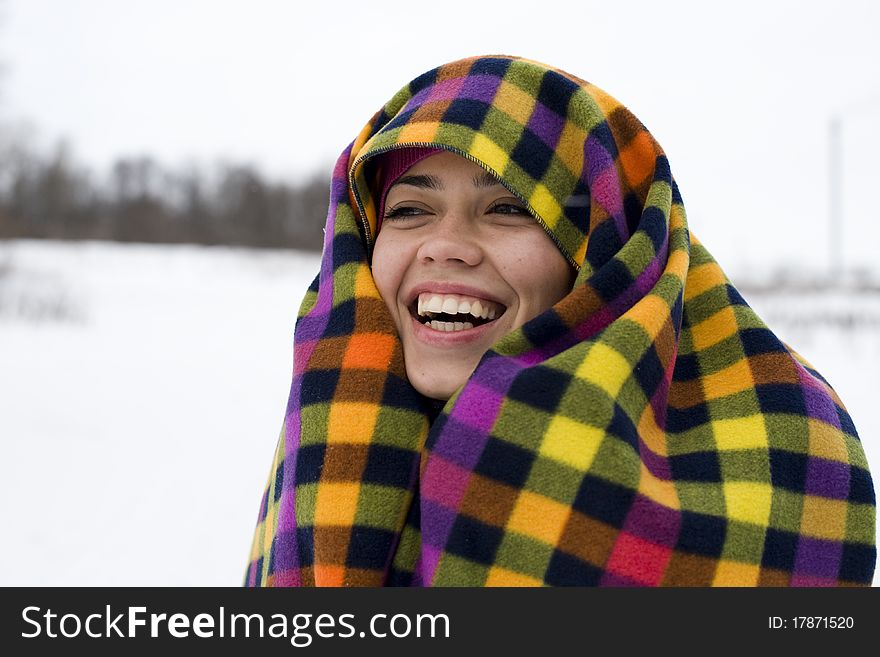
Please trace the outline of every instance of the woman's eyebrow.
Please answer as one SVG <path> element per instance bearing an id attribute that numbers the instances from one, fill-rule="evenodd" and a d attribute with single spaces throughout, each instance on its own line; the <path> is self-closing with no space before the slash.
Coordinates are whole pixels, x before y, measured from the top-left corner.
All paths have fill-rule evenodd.
<path id="1" fill-rule="evenodd" d="M 436 191 L 443 191 L 444 187 L 440 179 L 431 175 L 404 175 L 393 183 L 392 187 L 401 184 L 410 185 L 422 189 L 428 189 Z"/>
<path id="2" fill-rule="evenodd" d="M 474 186 L 478 188 L 487 188 L 502 184 L 500 180 L 495 176 L 487 171 L 483 171 L 483 172 L 474 176 L 473 181 Z"/>

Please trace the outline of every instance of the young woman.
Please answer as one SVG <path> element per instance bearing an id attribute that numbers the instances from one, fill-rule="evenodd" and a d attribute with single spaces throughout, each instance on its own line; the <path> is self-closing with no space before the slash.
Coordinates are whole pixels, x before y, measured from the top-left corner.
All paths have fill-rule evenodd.
<path id="1" fill-rule="evenodd" d="M 637 119 L 608 94 L 567 73 L 522 58 L 495 56 L 460 60 L 427 72 L 404 87 L 378 112 L 340 157 L 334 171 L 321 270 L 302 303 L 295 335 L 293 380 L 287 413 L 261 509 L 246 583 L 281 586 L 482 585 L 868 585 L 875 563 L 874 491 L 858 436 L 839 398 L 817 372 L 778 339 L 750 309 L 709 254 L 689 232 L 681 199 L 663 151 Z"/>

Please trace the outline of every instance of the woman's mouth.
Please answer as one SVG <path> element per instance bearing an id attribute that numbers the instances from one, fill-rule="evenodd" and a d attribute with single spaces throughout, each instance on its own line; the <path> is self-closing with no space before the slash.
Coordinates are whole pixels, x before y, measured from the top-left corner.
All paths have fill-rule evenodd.
<path id="1" fill-rule="evenodd" d="M 427 328 L 440 332 L 457 332 L 471 330 L 495 321 L 506 311 L 506 307 L 496 302 L 466 295 L 422 292 L 410 306 L 410 312 L 414 319 Z"/>

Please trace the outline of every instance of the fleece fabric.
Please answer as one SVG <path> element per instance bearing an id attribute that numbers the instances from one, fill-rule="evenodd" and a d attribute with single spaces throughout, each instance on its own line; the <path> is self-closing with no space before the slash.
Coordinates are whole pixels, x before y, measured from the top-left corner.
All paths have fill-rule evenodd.
<path id="1" fill-rule="evenodd" d="M 526 59 L 492 55 L 461 60 L 431 70 L 406 85 L 372 118 L 340 157 L 334 168 L 321 269 L 304 298 L 295 328 L 293 378 L 286 416 L 259 515 L 245 583 L 258 586 L 531 586 L 554 585 L 811 586 L 868 585 L 875 565 L 875 496 L 862 447 L 849 415 L 828 382 L 764 324 L 689 230 L 681 197 L 662 148 L 640 122 L 613 97 L 570 74 Z M 371 275 L 371 251 L 377 224 L 373 156 L 389 150 L 414 146 L 448 149 L 477 163 L 496 176 L 524 202 L 578 273 L 570 295 L 491 346 L 471 376 L 438 413 L 407 381 L 400 340 Z M 762 239 L 761 234 L 742 234 L 743 243 Z"/>

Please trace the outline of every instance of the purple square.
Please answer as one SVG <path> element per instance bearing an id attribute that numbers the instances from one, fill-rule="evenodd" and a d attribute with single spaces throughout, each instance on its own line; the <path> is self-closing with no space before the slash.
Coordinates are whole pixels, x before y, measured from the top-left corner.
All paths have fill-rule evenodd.
<path id="1" fill-rule="evenodd" d="M 429 547 L 440 549 L 445 543 L 449 535 L 457 514 L 451 510 L 423 498 L 421 498 L 421 523 L 422 551 L 423 559 L 429 553 Z"/>
<path id="2" fill-rule="evenodd" d="M 503 400 L 503 396 L 494 391 L 484 387 L 477 383 L 471 383 L 465 387 L 455 403 L 451 416 L 460 422 L 488 433 L 493 427 Z"/>
<path id="3" fill-rule="evenodd" d="M 668 547 L 674 547 L 677 541 L 680 529 L 680 516 L 678 512 L 663 506 L 641 495 L 637 495 L 627 515 L 624 527 L 624 531 L 656 544 Z"/>
<path id="4" fill-rule="evenodd" d="M 488 75 L 475 75 L 467 77 L 460 91 L 460 97 L 481 101 L 490 104 L 496 93 L 501 81 L 499 77 Z"/>
<path id="5" fill-rule="evenodd" d="M 547 145 L 551 148 L 555 147 L 564 126 L 564 119 L 538 101 L 529 119 L 527 127 Z"/>
<path id="6" fill-rule="evenodd" d="M 840 542 L 805 537 L 801 537 L 797 549 L 794 576 L 815 576 L 827 578 L 835 578 L 838 572 L 842 553 L 842 546 Z"/>
<path id="7" fill-rule="evenodd" d="M 479 431 L 458 421 L 453 417 L 449 417 L 435 446 L 434 452 L 441 455 L 452 462 L 469 469 L 473 468 L 484 448 L 487 438 L 485 434 L 480 435 Z"/>
<path id="8" fill-rule="evenodd" d="M 850 473 L 848 465 L 811 456 L 807 466 L 806 489 L 809 494 L 835 499 L 846 499 L 849 493 Z"/>

